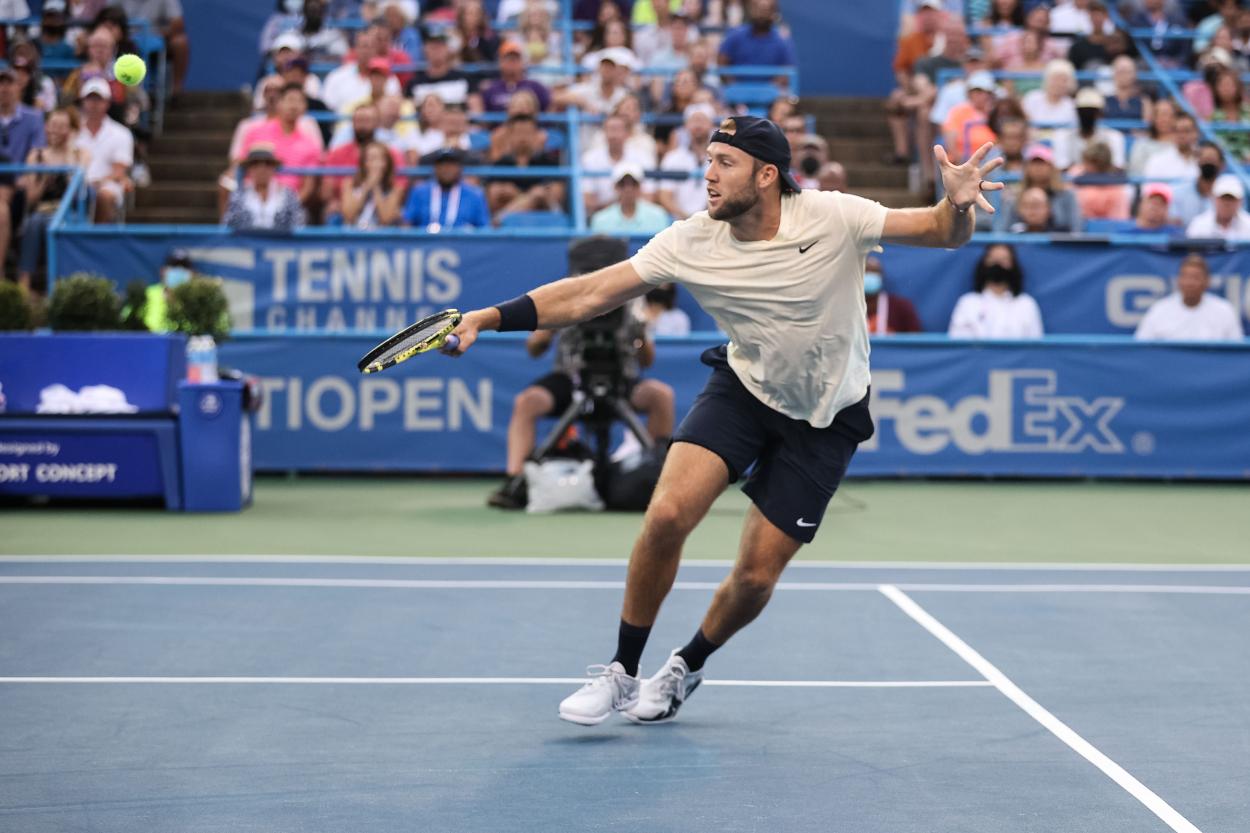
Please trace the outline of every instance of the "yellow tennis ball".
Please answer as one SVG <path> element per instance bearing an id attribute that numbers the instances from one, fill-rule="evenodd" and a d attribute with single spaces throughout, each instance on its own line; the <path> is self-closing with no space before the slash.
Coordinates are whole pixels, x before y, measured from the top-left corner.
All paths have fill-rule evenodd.
<path id="1" fill-rule="evenodd" d="M 116 58 L 114 66 L 114 76 L 122 83 L 127 86 L 136 86 L 142 82 L 146 74 L 146 64 L 139 56 L 132 54 L 126 54 Z"/>

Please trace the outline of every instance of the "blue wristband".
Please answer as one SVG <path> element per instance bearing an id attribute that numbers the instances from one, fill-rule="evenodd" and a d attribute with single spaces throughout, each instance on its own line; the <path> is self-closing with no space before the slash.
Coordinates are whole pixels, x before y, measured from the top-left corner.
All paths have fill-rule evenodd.
<path id="1" fill-rule="evenodd" d="M 499 332 L 520 331 L 535 331 L 538 327 L 538 319 L 536 307 L 531 297 L 527 293 L 495 306 L 500 315 Z"/>

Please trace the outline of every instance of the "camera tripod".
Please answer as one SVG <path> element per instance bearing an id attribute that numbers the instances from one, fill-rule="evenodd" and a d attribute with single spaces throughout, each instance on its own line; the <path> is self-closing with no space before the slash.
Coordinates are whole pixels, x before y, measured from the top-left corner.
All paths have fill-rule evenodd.
<path id="1" fill-rule="evenodd" d="M 594 373 L 574 390 L 570 406 L 558 417 L 556 425 L 536 447 L 528 459 L 534 462 L 541 462 L 555 446 L 574 422 L 581 419 L 589 430 L 593 441 L 595 486 L 601 495 L 606 493 L 606 480 L 610 458 L 610 433 L 614 421 L 621 421 L 646 451 L 654 449 L 654 442 L 629 402 L 623 379 Z"/>

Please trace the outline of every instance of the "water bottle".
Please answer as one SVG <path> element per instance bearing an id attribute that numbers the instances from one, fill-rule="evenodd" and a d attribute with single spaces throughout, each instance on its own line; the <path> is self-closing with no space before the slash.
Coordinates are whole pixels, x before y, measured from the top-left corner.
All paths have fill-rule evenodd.
<path id="1" fill-rule="evenodd" d="M 5 396 L 3 392 L 3 387 L 0 383 L 0 414 L 5 413 L 6 409 L 6 400 Z"/>
<path id="2" fill-rule="evenodd" d="M 192 383 L 204 384 L 218 382 L 217 363 L 217 347 L 214 339 L 207 335 L 190 337 L 187 344 L 187 380 Z"/>

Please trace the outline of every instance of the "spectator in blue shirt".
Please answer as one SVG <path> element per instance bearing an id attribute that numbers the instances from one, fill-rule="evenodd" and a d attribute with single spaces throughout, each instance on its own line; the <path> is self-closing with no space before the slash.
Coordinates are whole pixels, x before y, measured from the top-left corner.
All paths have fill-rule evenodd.
<path id="1" fill-rule="evenodd" d="M 1181 38 L 1170 38 L 1165 36 L 1189 29 L 1186 20 L 1164 0 L 1140 0 L 1140 9 L 1130 16 L 1127 21 L 1130 29 L 1152 29 L 1153 36 L 1150 41 L 1151 50 L 1168 68 L 1177 68 L 1188 63 L 1192 41 Z"/>
<path id="2" fill-rule="evenodd" d="M 445 148 L 433 154 L 432 161 L 435 168 L 435 179 L 416 186 L 411 190 L 403 212 L 404 224 L 432 232 L 453 228 L 484 227 L 491 225 L 485 196 L 481 189 L 462 181 L 464 155 L 456 148 Z"/>
<path id="3" fill-rule="evenodd" d="M 644 176 L 642 168 L 635 163 L 624 161 L 615 166 L 613 174 L 618 201 L 596 212 L 591 221 L 591 230 L 601 234 L 626 234 L 649 235 L 658 233 L 671 224 L 671 218 L 665 210 L 657 205 L 641 198 L 641 186 Z"/>
<path id="4" fill-rule="evenodd" d="M 21 91 L 17 75 L 13 67 L 0 67 L 0 164 L 23 164 L 33 148 L 46 146 L 43 116 L 38 111 L 20 104 L 19 99 Z M 12 228 L 11 207 L 15 193 L 16 179 L 14 173 L 0 175 L 0 268 L 4 264 L 9 248 Z"/>
<path id="5" fill-rule="evenodd" d="M 774 25 L 777 15 L 775 0 L 749 0 L 747 13 L 748 23 L 730 30 L 720 45 L 719 60 L 720 65 L 791 66 L 797 63 L 792 42 L 775 29 Z"/>

